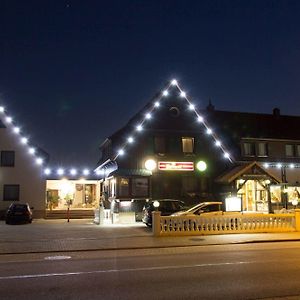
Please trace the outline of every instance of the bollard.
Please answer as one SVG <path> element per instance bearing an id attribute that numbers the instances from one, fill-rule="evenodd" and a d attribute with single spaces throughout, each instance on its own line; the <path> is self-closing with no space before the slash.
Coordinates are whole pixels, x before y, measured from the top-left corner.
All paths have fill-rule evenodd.
<path id="1" fill-rule="evenodd" d="M 160 220 L 161 212 L 159 211 L 153 211 L 152 214 L 152 229 L 153 235 L 157 237 L 160 236 L 161 229 Z"/>

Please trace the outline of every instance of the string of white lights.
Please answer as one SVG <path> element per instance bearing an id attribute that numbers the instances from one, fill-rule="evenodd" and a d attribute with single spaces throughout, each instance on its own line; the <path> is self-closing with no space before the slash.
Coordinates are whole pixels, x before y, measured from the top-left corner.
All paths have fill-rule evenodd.
<path id="1" fill-rule="evenodd" d="M 181 88 L 176 79 L 173 79 L 168 85 L 166 89 L 162 91 L 158 97 L 155 100 L 151 108 L 144 116 L 145 116 L 141 121 L 135 128 L 136 132 L 140 132 L 143 130 L 143 126 L 146 122 L 148 120 L 152 118 L 152 113 L 154 110 L 159 108 L 161 99 L 165 97 L 169 96 L 169 89 L 176 86 L 179 91 L 179 95 L 187 101 L 189 110 L 193 111 L 197 117 L 197 121 L 204 126 L 208 135 L 212 136 L 215 145 L 220 148 L 223 153 L 224 158 L 228 159 L 229 161 L 233 163 L 233 160 L 229 153 L 224 146 L 221 141 L 213 131 L 209 125 L 207 121 L 205 121 L 203 117 L 198 112 L 195 106 L 189 99 L 185 91 Z M 133 143 L 135 134 L 133 132 L 127 139 L 127 141 L 118 149 L 114 159 L 115 161 L 119 156 L 123 156 L 125 154 L 125 150 L 128 146 L 128 145 Z"/>

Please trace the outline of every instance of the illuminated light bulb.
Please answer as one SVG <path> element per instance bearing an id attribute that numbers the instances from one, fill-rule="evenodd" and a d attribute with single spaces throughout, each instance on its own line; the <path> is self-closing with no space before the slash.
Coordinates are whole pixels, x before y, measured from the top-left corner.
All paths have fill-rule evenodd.
<path id="1" fill-rule="evenodd" d="M 289 166 L 291 169 L 295 168 L 295 165 L 294 164 L 290 164 Z"/>
<path id="2" fill-rule="evenodd" d="M 71 175 L 76 175 L 77 174 L 77 170 L 75 169 L 71 169 L 70 172 Z"/>
<path id="3" fill-rule="evenodd" d="M 159 107 L 160 105 L 160 104 L 157 100 L 154 105 L 155 107 Z"/>
<path id="4" fill-rule="evenodd" d="M 57 171 L 58 176 L 59 175 L 63 175 L 64 174 L 64 170 L 61 168 L 60 167 Z"/>
<path id="5" fill-rule="evenodd" d="M 142 125 L 138 125 L 136 128 L 137 131 L 142 131 L 143 127 L 142 129 Z"/>
<path id="6" fill-rule="evenodd" d="M 204 121 L 203 117 L 202 116 L 198 116 L 197 121 L 201 123 Z"/>
<path id="7" fill-rule="evenodd" d="M 269 168 L 269 164 L 268 163 L 264 163 L 264 165 L 263 165 L 265 168 Z"/>
<path id="8" fill-rule="evenodd" d="M 12 117 L 8 117 L 10 116 L 6 117 L 6 119 L 5 119 L 7 123 L 12 123 Z"/>
<path id="9" fill-rule="evenodd" d="M 221 142 L 218 140 L 216 140 L 215 143 L 216 146 L 219 147 L 221 146 Z"/>
<path id="10" fill-rule="evenodd" d="M 83 171 L 83 175 L 89 175 L 90 173 L 91 172 L 87 169 L 84 169 Z"/>
<path id="11" fill-rule="evenodd" d="M 190 110 L 194 110 L 195 108 L 196 107 L 192 104 L 190 104 L 189 107 Z"/>
<path id="12" fill-rule="evenodd" d="M 183 90 L 180 94 L 181 97 L 186 97 L 186 94 Z"/>
<path id="13" fill-rule="evenodd" d="M 224 155 L 224 157 L 229 159 L 230 157 L 229 153 L 225 152 Z"/>
<path id="14" fill-rule="evenodd" d="M 36 157 L 36 162 L 38 165 L 42 165 L 43 163 L 43 159 L 39 157 L 37 159 Z"/>
<path id="15" fill-rule="evenodd" d="M 207 128 L 206 133 L 208 134 L 212 134 L 212 130 L 209 128 Z"/>
<path id="16" fill-rule="evenodd" d="M 164 95 L 162 96 L 168 96 L 169 94 L 170 93 L 166 90 L 164 90 L 162 94 Z"/>
<path id="17" fill-rule="evenodd" d="M 44 171 L 45 176 L 46 175 L 50 175 L 51 174 L 51 170 L 48 168 L 47 167 Z"/>
<path id="18" fill-rule="evenodd" d="M 171 82 L 172 85 L 174 86 L 178 84 L 177 80 L 175 79 L 174 78 Z"/>
<path id="19" fill-rule="evenodd" d="M 121 156 L 125 154 L 124 150 L 123 149 L 119 149 L 118 151 L 118 155 L 122 155 Z"/>
<path id="20" fill-rule="evenodd" d="M 134 141 L 133 137 L 128 137 L 127 141 L 129 142 L 127 143 L 133 143 Z"/>
<path id="21" fill-rule="evenodd" d="M 20 128 L 18 127 L 14 127 L 13 130 L 13 132 L 17 134 L 20 133 Z"/>
<path id="22" fill-rule="evenodd" d="M 28 138 L 24 137 L 21 138 L 21 143 L 23 144 L 27 144 L 28 142 Z"/>
<path id="23" fill-rule="evenodd" d="M 152 117 L 150 113 L 147 113 L 145 116 L 146 119 L 151 119 L 151 117 Z"/>
<path id="24" fill-rule="evenodd" d="M 33 155 L 33 153 L 34 155 L 36 151 L 35 148 L 31 147 L 32 148 L 29 148 L 28 152 Z"/>
<path id="25" fill-rule="evenodd" d="M 157 166 L 156 161 L 152 159 L 148 159 L 145 163 L 145 168 L 150 171 L 151 171 L 155 170 Z"/>
<path id="26" fill-rule="evenodd" d="M 5 109 L 4 108 L 3 106 L 0 106 L 0 112 L 3 113 Z"/>
<path id="27" fill-rule="evenodd" d="M 280 163 L 276 164 L 276 166 L 277 168 L 281 168 L 283 166 L 281 165 L 283 164 Z"/>

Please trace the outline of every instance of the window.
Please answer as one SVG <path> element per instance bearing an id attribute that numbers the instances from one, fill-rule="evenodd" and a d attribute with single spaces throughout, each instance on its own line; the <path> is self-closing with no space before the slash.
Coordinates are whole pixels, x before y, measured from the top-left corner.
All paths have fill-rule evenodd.
<path id="1" fill-rule="evenodd" d="M 166 153 L 166 142 L 164 137 L 160 136 L 155 136 L 154 139 L 154 149 L 155 153 L 159 153 L 162 154 Z"/>
<path id="2" fill-rule="evenodd" d="M 15 163 L 15 152 L 13 151 L 1 151 L 1 166 L 4 167 L 14 167 Z"/>
<path id="3" fill-rule="evenodd" d="M 182 137 L 182 149 L 183 153 L 194 153 L 194 138 L 190 137 Z"/>
<path id="4" fill-rule="evenodd" d="M 148 196 L 148 179 L 146 178 L 132 178 L 132 196 Z"/>
<path id="5" fill-rule="evenodd" d="M 299 157 L 300 157 L 300 145 L 296 145 L 296 156 Z"/>
<path id="6" fill-rule="evenodd" d="M 267 143 L 263 142 L 259 142 L 258 145 L 258 156 L 263 157 L 269 156 L 268 155 Z"/>
<path id="7" fill-rule="evenodd" d="M 244 154 L 246 156 L 254 156 L 255 154 L 255 150 L 254 143 L 245 142 L 244 144 L 243 142 Z"/>
<path id="8" fill-rule="evenodd" d="M 119 181 L 120 179 L 119 190 L 119 195 L 117 195 L 121 197 L 128 196 L 129 196 L 129 179 L 127 178 L 120 178 Z"/>
<path id="9" fill-rule="evenodd" d="M 294 157 L 294 145 L 290 144 L 286 144 L 285 147 L 285 155 L 288 157 Z"/>
<path id="10" fill-rule="evenodd" d="M 3 200 L 6 201 L 19 201 L 19 194 L 20 186 L 18 185 L 4 185 L 3 194 Z"/>

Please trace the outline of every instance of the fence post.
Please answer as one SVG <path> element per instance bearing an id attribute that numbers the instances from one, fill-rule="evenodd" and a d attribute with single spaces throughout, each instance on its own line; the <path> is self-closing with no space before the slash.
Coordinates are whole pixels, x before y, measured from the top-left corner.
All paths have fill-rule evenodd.
<path id="1" fill-rule="evenodd" d="M 300 209 L 295 209 L 295 227 L 296 231 L 300 231 Z"/>
<path id="2" fill-rule="evenodd" d="M 152 214 L 152 229 L 153 235 L 157 237 L 160 236 L 161 227 L 160 224 L 160 220 L 161 212 L 159 211 L 153 211 Z"/>

